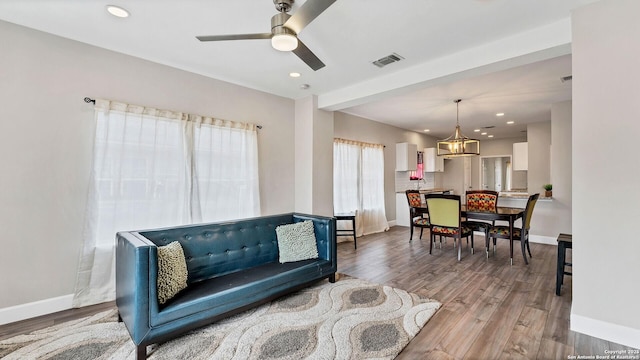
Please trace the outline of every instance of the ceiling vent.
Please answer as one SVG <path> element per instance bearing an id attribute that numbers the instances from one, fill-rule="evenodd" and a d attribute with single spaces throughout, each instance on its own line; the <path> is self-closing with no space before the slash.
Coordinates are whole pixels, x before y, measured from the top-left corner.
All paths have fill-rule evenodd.
<path id="1" fill-rule="evenodd" d="M 392 63 L 397 62 L 404 59 L 403 57 L 395 53 L 393 53 L 389 55 L 372 62 L 372 64 L 373 64 L 378 67 L 381 68 Z"/>
<path id="2" fill-rule="evenodd" d="M 496 127 L 494 126 L 487 126 L 483 127 L 483 129 L 491 129 Z"/>
<path id="3" fill-rule="evenodd" d="M 561 82 L 564 83 L 564 82 L 572 80 L 572 75 L 568 75 L 568 76 L 561 77 Z"/>

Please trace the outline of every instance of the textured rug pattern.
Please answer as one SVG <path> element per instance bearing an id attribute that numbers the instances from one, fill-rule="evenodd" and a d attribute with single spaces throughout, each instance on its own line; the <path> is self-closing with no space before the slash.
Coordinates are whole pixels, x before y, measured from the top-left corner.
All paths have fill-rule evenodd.
<path id="1" fill-rule="evenodd" d="M 149 359 L 328 359 L 393 359 L 421 329 L 440 306 L 437 301 L 420 297 L 402 290 L 351 278 L 343 278 L 335 283 L 324 282 L 248 311 L 186 334 L 172 341 L 148 347 Z M 123 323 L 118 323 L 116 311 L 112 310 L 24 335 L 0 341 L 0 359 L 135 359 L 135 348 Z"/>

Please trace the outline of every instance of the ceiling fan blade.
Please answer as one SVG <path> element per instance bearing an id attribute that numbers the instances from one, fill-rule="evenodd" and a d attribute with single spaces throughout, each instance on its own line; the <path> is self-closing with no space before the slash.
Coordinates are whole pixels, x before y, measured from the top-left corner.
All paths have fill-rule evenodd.
<path id="1" fill-rule="evenodd" d="M 307 47 L 298 38 L 298 44 L 297 48 L 291 51 L 296 55 L 303 61 L 311 68 L 315 71 L 324 67 L 326 65 Z"/>
<path id="2" fill-rule="evenodd" d="M 272 35 L 271 33 L 258 33 L 256 34 L 247 34 L 225 35 L 220 35 L 200 36 L 196 36 L 197 39 L 204 42 L 207 41 L 214 41 L 237 40 L 260 39 L 270 39 Z"/>
<path id="3" fill-rule="evenodd" d="M 307 0 L 284 24 L 284 26 L 292 30 L 297 34 L 330 6 L 337 0 Z"/>

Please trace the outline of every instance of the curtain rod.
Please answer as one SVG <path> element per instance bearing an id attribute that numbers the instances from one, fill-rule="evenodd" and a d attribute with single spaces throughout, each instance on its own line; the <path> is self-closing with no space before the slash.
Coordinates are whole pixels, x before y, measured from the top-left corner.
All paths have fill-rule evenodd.
<path id="1" fill-rule="evenodd" d="M 93 103 L 95 106 L 96 100 L 94 99 L 92 99 L 88 97 L 85 97 L 84 100 L 85 103 Z M 257 125 L 255 126 L 259 129 L 262 129 L 262 125 Z"/>

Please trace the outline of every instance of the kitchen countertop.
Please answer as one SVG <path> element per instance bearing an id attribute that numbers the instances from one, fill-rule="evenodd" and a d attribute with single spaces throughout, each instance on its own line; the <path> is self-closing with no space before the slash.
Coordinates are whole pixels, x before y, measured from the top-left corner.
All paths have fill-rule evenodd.
<path id="1" fill-rule="evenodd" d="M 446 188 L 430 188 L 426 189 L 419 189 L 420 194 L 439 193 L 448 191 L 452 192 L 453 190 L 454 189 Z M 396 191 L 396 193 L 405 193 L 405 191 Z M 406 189 L 409 190 L 416 190 L 414 189 Z"/>

